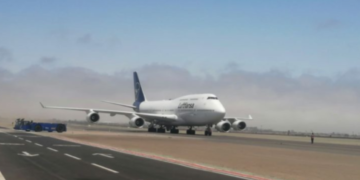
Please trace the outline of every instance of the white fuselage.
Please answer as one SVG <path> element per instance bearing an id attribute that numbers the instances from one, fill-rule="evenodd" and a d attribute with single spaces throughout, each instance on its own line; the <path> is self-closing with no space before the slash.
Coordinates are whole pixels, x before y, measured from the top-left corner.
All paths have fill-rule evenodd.
<path id="1" fill-rule="evenodd" d="M 178 119 L 175 121 L 157 121 L 156 124 L 166 125 L 183 126 L 202 126 L 214 124 L 218 122 L 224 118 L 226 112 L 225 109 L 219 100 L 212 94 L 198 94 L 196 95 L 189 95 L 170 100 L 154 101 L 145 101 L 140 104 L 138 111 L 142 113 L 162 114 L 171 115 L 176 115 Z"/>

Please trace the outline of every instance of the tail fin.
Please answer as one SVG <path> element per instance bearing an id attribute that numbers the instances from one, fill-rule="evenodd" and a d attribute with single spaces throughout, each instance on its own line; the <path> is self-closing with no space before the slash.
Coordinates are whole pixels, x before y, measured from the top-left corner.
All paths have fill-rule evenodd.
<path id="1" fill-rule="evenodd" d="M 133 76 L 134 80 L 134 89 L 135 97 L 135 101 L 133 105 L 137 107 L 139 106 L 141 102 L 146 101 L 145 95 L 144 94 L 138 77 L 137 72 L 134 72 Z"/>

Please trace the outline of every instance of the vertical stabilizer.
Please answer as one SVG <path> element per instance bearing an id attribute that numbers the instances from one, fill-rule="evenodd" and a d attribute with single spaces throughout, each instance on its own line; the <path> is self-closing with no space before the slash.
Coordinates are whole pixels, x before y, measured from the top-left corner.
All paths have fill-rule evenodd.
<path id="1" fill-rule="evenodd" d="M 134 89 L 135 97 L 135 101 L 133 105 L 137 107 L 139 107 L 140 103 L 144 101 L 146 101 L 146 99 L 141 86 L 140 81 L 138 77 L 137 72 L 134 72 L 133 76 L 134 82 Z"/>

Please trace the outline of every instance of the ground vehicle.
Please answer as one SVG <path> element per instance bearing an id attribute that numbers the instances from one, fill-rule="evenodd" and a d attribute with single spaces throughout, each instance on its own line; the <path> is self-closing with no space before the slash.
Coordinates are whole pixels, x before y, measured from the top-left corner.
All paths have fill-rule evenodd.
<path id="1" fill-rule="evenodd" d="M 65 132 L 67 129 L 65 124 L 57 123 L 45 123 L 29 121 L 25 121 L 24 119 L 17 119 L 16 123 L 15 124 L 14 129 L 18 130 L 33 131 L 37 132 L 46 131 L 51 132 L 56 131 L 59 133 Z"/>

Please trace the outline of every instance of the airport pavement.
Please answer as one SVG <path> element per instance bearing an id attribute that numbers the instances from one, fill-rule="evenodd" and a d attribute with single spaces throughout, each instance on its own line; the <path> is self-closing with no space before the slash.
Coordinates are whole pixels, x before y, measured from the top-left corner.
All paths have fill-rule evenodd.
<path id="1" fill-rule="evenodd" d="M 43 180 L 52 179 L 67 180 L 71 179 L 76 180 L 109 180 L 113 179 L 146 180 L 162 180 L 169 179 L 178 180 L 182 179 L 213 180 L 228 180 L 241 179 L 233 177 L 200 170 L 193 169 L 164 162 L 128 155 L 113 151 L 60 140 L 31 133 L 1 129 L 0 132 L 0 180 Z"/>
<path id="2" fill-rule="evenodd" d="M 182 137 L 195 138 L 208 141 L 212 141 L 220 143 L 230 143 L 246 145 L 259 146 L 265 147 L 284 148 L 305 151 L 313 151 L 318 152 L 333 153 L 347 155 L 351 155 L 360 156 L 360 146 L 353 145 L 333 144 L 321 143 L 317 143 L 315 137 L 315 144 L 310 144 L 310 138 L 304 137 L 304 138 L 309 140 L 309 142 L 303 142 L 291 141 L 279 140 L 267 139 L 255 138 L 241 137 L 241 135 L 237 136 L 226 136 L 218 134 L 214 134 L 211 137 L 203 135 L 203 131 L 197 131 L 195 135 L 187 135 L 183 133 L 178 134 L 174 134 L 166 133 L 167 134 L 152 133 L 160 136 L 162 135 Z M 146 129 L 140 129 L 118 128 L 112 128 L 110 132 L 117 132 L 136 133 L 141 134 L 148 133 Z M 90 131 L 106 131 L 107 129 L 103 127 L 98 127 L 86 127 L 85 130 Z"/>

